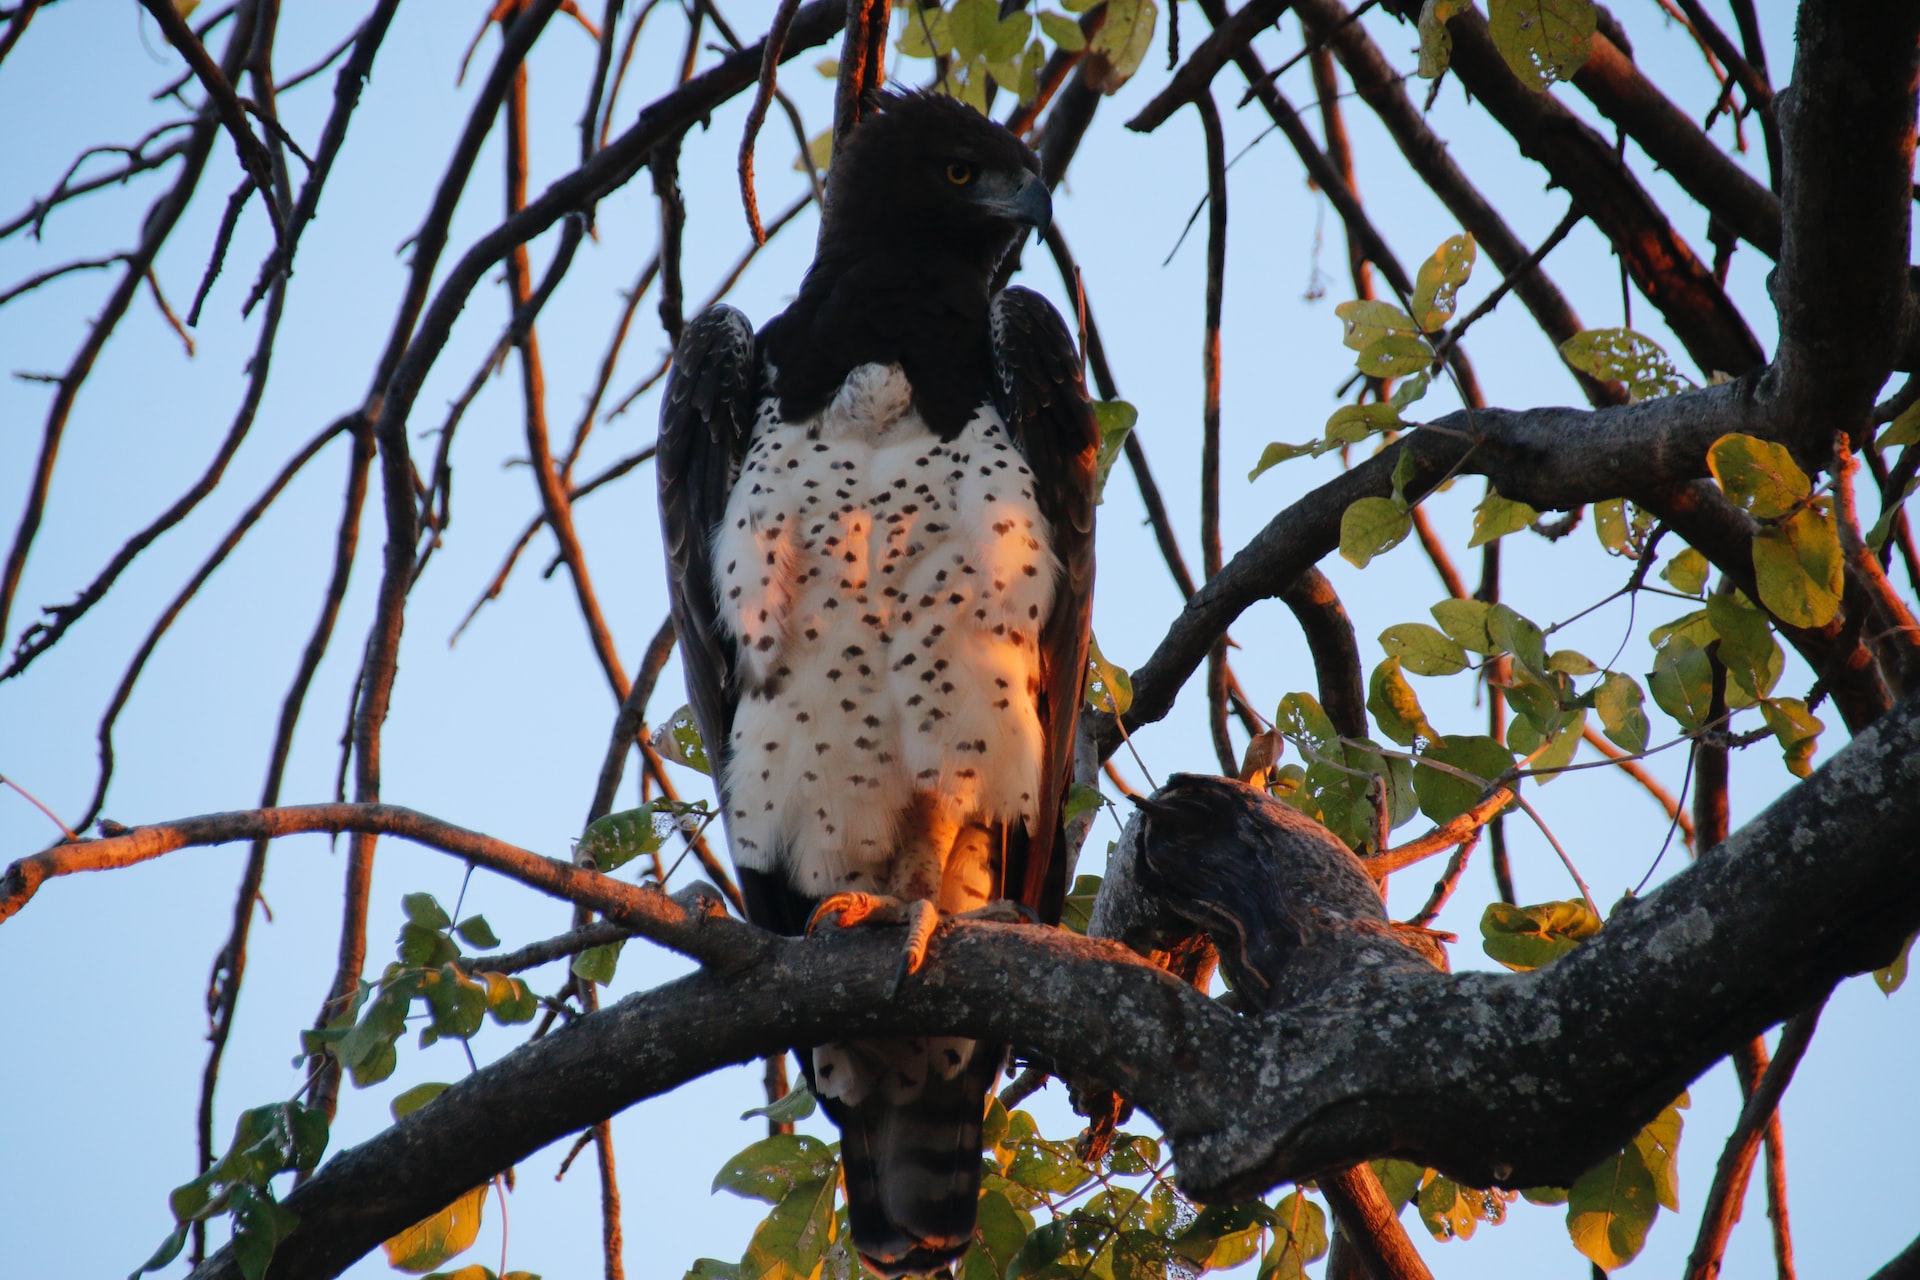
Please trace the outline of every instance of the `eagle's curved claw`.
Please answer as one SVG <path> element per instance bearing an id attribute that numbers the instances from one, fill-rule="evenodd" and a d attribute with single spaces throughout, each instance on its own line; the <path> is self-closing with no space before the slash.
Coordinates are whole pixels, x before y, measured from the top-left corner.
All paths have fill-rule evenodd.
<path id="1" fill-rule="evenodd" d="M 907 933 L 901 957 L 888 989 L 888 999 L 896 995 L 906 979 L 924 965 L 931 939 L 939 921 L 939 913 L 932 902 L 925 900 L 908 901 L 866 893 L 835 893 L 821 901 L 810 918 L 807 928 L 809 934 L 822 927 L 846 928 L 858 926 L 906 924 Z"/>

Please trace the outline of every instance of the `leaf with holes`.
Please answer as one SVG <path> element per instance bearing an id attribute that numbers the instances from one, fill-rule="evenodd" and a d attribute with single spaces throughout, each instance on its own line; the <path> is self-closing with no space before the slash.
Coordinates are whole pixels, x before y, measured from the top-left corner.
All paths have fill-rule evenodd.
<path id="1" fill-rule="evenodd" d="M 1354 300 L 1336 305 L 1335 313 L 1343 325 L 1343 345 L 1356 352 L 1362 352 L 1385 337 L 1398 335 L 1412 337 L 1420 332 L 1412 317 L 1393 304 L 1370 300 Z"/>
<path id="2" fill-rule="evenodd" d="M 1435 740 L 1440 737 L 1428 721 L 1416 695 L 1403 674 L 1400 659 L 1389 657 L 1375 667 L 1370 679 L 1367 706 L 1380 730 L 1386 737 L 1403 746 L 1412 746 L 1418 739 Z"/>
<path id="3" fill-rule="evenodd" d="M 1475 244 L 1471 235 L 1461 234 L 1447 238 L 1420 266 L 1411 300 L 1414 317 L 1424 332 L 1432 333 L 1442 328 L 1453 317 L 1458 289 L 1468 281 L 1475 261 Z"/>
<path id="4" fill-rule="evenodd" d="M 1759 520 L 1774 520 L 1786 515 L 1811 492 L 1811 482 L 1784 446 L 1749 435 L 1732 433 L 1719 437 L 1709 449 L 1707 459 L 1710 472 L 1729 500 Z"/>
<path id="5" fill-rule="evenodd" d="M 1625 328 L 1605 328 L 1579 331 L 1560 345 L 1560 352 L 1571 366 L 1602 381 L 1620 381 L 1625 385 L 1631 400 L 1638 401 L 1666 396 L 1691 388 L 1693 384 L 1678 372 L 1662 348 L 1646 336 Z"/>
<path id="6" fill-rule="evenodd" d="M 1089 707 L 1118 716 L 1124 716 L 1131 706 L 1133 695 L 1130 677 L 1125 669 L 1105 659 L 1095 638 L 1089 637 L 1089 672 L 1086 688 L 1086 700 Z"/>
<path id="7" fill-rule="evenodd" d="M 729 1159 L 715 1176 L 711 1188 L 713 1192 L 725 1190 L 742 1197 L 777 1204 L 798 1185 L 827 1178 L 837 1165 L 837 1154 L 832 1146 L 808 1135 L 786 1134 L 772 1136 L 755 1142 Z"/>
<path id="8" fill-rule="evenodd" d="M 1426 79 L 1438 79 L 1450 65 L 1452 37 L 1445 24 L 1451 17 L 1473 9 L 1472 0 L 1425 0 L 1418 20 L 1419 42 L 1419 58 L 1417 74 Z"/>
<path id="9" fill-rule="evenodd" d="M 1410 334 L 1388 334 L 1365 346 L 1356 358 L 1354 366 L 1369 377 L 1386 378 L 1405 376 L 1425 370 L 1434 360 L 1434 352 L 1424 339 Z"/>
<path id="10" fill-rule="evenodd" d="M 1307 1280 L 1305 1265 L 1326 1255 L 1329 1245 L 1326 1213 L 1318 1204 L 1296 1191 L 1280 1199 L 1272 1208 L 1272 1237 L 1257 1273 L 1256 1280 Z"/>
<path id="11" fill-rule="evenodd" d="M 1393 429 L 1402 425 L 1392 405 L 1374 402 L 1365 404 L 1347 404 L 1336 409 L 1325 424 L 1324 439 L 1328 444 L 1335 445 L 1360 443 L 1376 433 Z"/>
<path id="12" fill-rule="evenodd" d="M 654 822 L 655 808 L 650 804 L 637 808 L 608 814 L 590 824 L 575 847 L 576 860 L 584 861 L 590 859 L 594 867 L 604 874 L 610 874 L 636 857 L 653 854 L 661 848 L 662 838 Z"/>
<path id="13" fill-rule="evenodd" d="M 705 774 L 711 774 L 711 762 L 690 706 L 683 705 L 663 724 L 656 727 L 652 735 L 652 745 L 662 757 Z"/>
<path id="14" fill-rule="evenodd" d="M 1571 79 L 1591 55 L 1592 40 L 1597 27 L 1597 13 L 1593 0 L 1489 0 L 1489 33 L 1496 48 L 1515 75 L 1526 87 L 1543 93 L 1555 82 Z"/>

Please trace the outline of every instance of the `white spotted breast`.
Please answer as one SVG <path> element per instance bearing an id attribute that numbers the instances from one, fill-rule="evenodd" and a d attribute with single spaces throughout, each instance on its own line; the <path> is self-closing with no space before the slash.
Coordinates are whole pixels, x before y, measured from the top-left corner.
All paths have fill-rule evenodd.
<path id="1" fill-rule="evenodd" d="M 760 871 L 785 868 L 795 888 L 813 898 L 851 886 L 891 857 L 898 823 L 917 790 L 949 797 L 973 820 L 986 823 L 1034 818 L 1040 784 L 1042 733 L 1036 707 L 1039 681 L 1038 633 L 1052 605 L 1058 569 L 1030 474 L 992 405 L 984 405 L 954 440 L 942 443 L 911 408 L 911 390 L 897 366 L 865 365 L 852 373 L 833 402 L 816 418 L 785 424 L 769 397 L 714 542 L 722 627 L 740 650 L 740 687 L 725 787 L 728 826 L 737 862 Z"/>

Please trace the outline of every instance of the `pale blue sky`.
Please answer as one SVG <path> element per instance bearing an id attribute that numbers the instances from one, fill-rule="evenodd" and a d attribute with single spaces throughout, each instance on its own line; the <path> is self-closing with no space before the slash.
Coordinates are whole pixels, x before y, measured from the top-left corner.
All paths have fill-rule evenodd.
<path id="1" fill-rule="evenodd" d="M 191 1176 L 206 971 L 224 934 L 243 853 L 236 847 L 184 851 L 128 871 L 55 882 L 0 932 L 0 969 L 14 978 L 0 1027 L 0 1228 L 10 1277 L 125 1275 L 169 1229 L 165 1191 Z M 72 821 L 95 785 L 94 724 L 152 618 L 294 448 L 362 397 L 404 278 L 404 251 L 481 76 L 453 79 L 480 8 L 418 1 L 402 6 L 300 259 L 264 406 L 224 485 L 23 679 L 0 685 L 0 768 Z M 613 708 L 565 582 L 538 578 L 548 545 L 537 541 L 505 592 L 451 650 L 445 641 L 536 504 L 524 467 L 517 374 L 490 382 L 457 437 L 453 527 L 413 596 L 385 750 L 385 797 L 546 853 L 564 854 L 587 806 Z M 311 465 L 165 637 L 120 723 L 108 816 L 129 824 L 255 804 L 280 700 L 320 601 L 347 458 L 337 443 Z M 11 630 L 77 591 L 124 540 L 196 477 L 227 427 L 258 323 L 237 313 L 269 241 L 257 207 L 246 215 L 187 358 L 147 299 L 137 301 L 81 395 Z M 1116 370 L 1194 562 L 1204 221 L 1165 269 L 1160 267 L 1204 186 L 1199 127 L 1189 111 L 1146 138 L 1119 128 L 1165 77 L 1161 53 L 1102 113 L 1055 211 L 1080 258 Z M 1242 478 L 1267 441 L 1316 435 L 1350 366 L 1331 307 L 1349 294 L 1341 230 L 1282 139 L 1270 135 L 1233 168 L 1224 361 L 1225 540 L 1230 552 L 1337 462 L 1294 461 L 1249 486 Z M 1797 1245 L 1805 1275 L 1866 1275 L 1905 1244 L 1913 1229 L 1904 1158 L 1920 1119 L 1905 1067 L 1917 1043 L 1913 992 L 1889 1000 L 1858 979 L 1840 989 L 1784 1107 Z M 146 101 L 176 61 L 135 5 L 67 2 L 44 10 L 0 73 L 0 218 L 46 191 L 82 146 L 131 139 L 178 111 Z M 696 1255 L 738 1256 L 758 1207 L 706 1191 L 719 1163 L 760 1131 L 733 1118 L 759 1099 L 758 1067 L 721 1072 L 617 1118 L 630 1276 L 676 1276 Z M 343 856 L 317 838 L 276 847 L 220 1098 L 222 1142 L 239 1110 L 292 1092 L 292 1057 L 331 974 Z M 611 196 L 541 325 L 555 431 L 570 433 L 620 301 L 656 237 L 645 177 Z M 581 505 L 577 518 L 621 654 L 631 666 L 665 611 L 649 475 L 643 471 Z M 1536 802 L 1605 904 L 1641 879 L 1665 820 L 1629 782 L 1593 771 L 1536 792 Z M 1123 469 L 1102 512 L 1096 627 L 1108 656 L 1130 667 L 1146 658 L 1177 601 Z M 290 803 L 327 799 L 383 541 L 375 492 L 337 638 L 312 692 L 283 794 Z M 588 1167 L 553 1186 L 564 1143 L 523 1163 L 512 1205 L 512 1265 L 556 1277 L 597 1273 L 598 1210 Z M 744 107 L 731 103 L 686 148 L 687 294 L 697 303 L 745 244 L 732 165 Z M 1551 231 L 1566 201 L 1448 86 L 1433 122 L 1529 244 Z M 1626 580 L 1584 528 L 1557 548 L 1521 535 L 1506 550 L 1507 597 L 1541 623 L 1570 616 Z M 56 210 L 41 241 L 0 240 L 0 289 L 53 263 L 127 247 L 163 175 Z M 1437 1276 L 1586 1276 L 1554 1210 L 1524 1206 L 1468 1243 L 1421 1246 Z M 0 310 L 4 372 L 63 369 L 110 286 L 106 272 L 64 279 Z M 535 191 L 570 166 L 593 45 L 562 17 L 532 57 Z M 1682 1151 L 1681 1213 L 1657 1221 L 1636 1273 L 1677 1273 L 1738 1095 L 1722 1067 L 1695 1085 Z M 1398 180 L 1398 155 L 1364 110 L 1350 110 L 1362 191 L 1403 261 L 1416 262 L 1456 228 L 1427 193 Z M 1575 403 L 1578 391 L 1511 300 L 1467 341 L 1491 402 Z M 1411 543 L 1361 573 L 1329 560 L 1371 665 L 1382 627 L 1423 614 L 1444 591 Z M 1313 679 L 1289 615 L 1268 602 L 1235 627 L 1239 677 L 1263 710 Z M 506 318 L 496 272 L 475 296 L 419 400 L 410 426 L 420 450 Z M 444 856 L 384 841 L 372 896 L 371 964 L 385 963 L 405 891 L 457 895 L 461 868 Z M 189 302 L 237 165 L 224 140 L 158 271 L 177 308 Z M 11 533 L 38 445 L 49 388 L 9 378 L 0 383 L 0 516 Z M 1645 66 L 1698 118 L 1712 101 L 1712 81 L 1650 0 L 1617 6 Z M 1548 263 L 1589 325 L 1622 324 L 1616 261 L 1585 226 Z M 458 1048 L 405 1049 L 393 1081 L 343 1098 L 335 1147 L 376 1132 L 401 1087 L 465 1072 Z M 466 897 L 511 947 L 564 929 L 566 908 L 480 874 Z M 783 306 L 811 252 L 811 212 L 764 252 L 733 297 L 757 321 Z M 1213 766 L 1194 689 L 1135 742 L 1155 776 Z M 303 67 L 359 20 L 359 6 L 287 6 L 279 47 L 282 73 Z M 667 80 L 684 28 L 666 5 L 649 26 L 617 117 L 623 125 Z M 455 220 L 447 262 L 499 219 L 498 137 L 492 138 Z M 1510 826 L 1520 898 L 1534 902 L 1574 892 L 1544 841 Z M 762 208 L 777 211 L 800 189 L 789 132 L 776 112 L 761 139 Z M 1737 822 L 1788 781 L 1769 745 L 1738 758 L 1732 797 Z M 655 400 L 596 430 L 582 476 L 651 439 Z M 1462 934 L 1454 963 L 1471 967 L 1490 877 L 1477 865 L 1440 924 Z M 43 847 L 52 829 L 17 797 L 0 796 L 0 859 Z M 330 106 L 331 73 L 282 100 L 286 127 L 310 148 Z M 1729 1253 L 1728 1276 L 1771 1272 L 1758 1190 Z M 624 395 L 664 347 L 649 297 L 612 385 Z M 1569 642 L 1604 662 L 1626 636 L 1627 610 L 1616 604 L 1571 628 Z M 1465 679 L 1418 686 L 1442 732 L 1479 723 Z M 1766 345 L 1772 337 L 1759 255 L 1740 251 L 1731 286 Z M 825 49 L 792 63 L 785 79 L 815 131 L 827 124 L 827 83 L 809 69 Z M 652 986 L 683 966 L 635 943 L 609 998 Z M 1474 481 L 1429 504 L 1462 566 Z M 1262 130 L 1230 73 L 1221 80 L 1230 148 L 1237 152 Z M 1680 611 L 1676 601 L 1642 607 L 1620 666 L 1645 671 L 1647 627 Z M 1790 11 L 1763 2 L 1777 78 L 1789 66 Z M 1396 878 L 1393 909 L 1411 913 L 1431 883 L 1425 867 Z M 1410 65 L 1411 30 L 1368 15 L 1383 48 Z M 472 1046 L 483 1062 L 511 1049 L 518 1036 L 489 1029 Z M 1261 41 L 1270 65 L 1299 47 L 1292 23 Z M 1061 298 L 1051 267 L 1031 254 L 1027 282 Z M 1101 819 L 1081 866 L 1096 871 L 1113 825 Z M 1485 261 L 1461 301 L 1472 307 L 1498 277 Z M 493 1215 L 472 1259 L 498 1265 Z M 1311 97 L 1303 66 L 1282 82 L 1297 104 Z M 1686 213 L 1679 229 L 1704 249 L 1704 215 Z M 1652 307 L 1636 299 L 1636 326 L 1662 338 Z M 670 670 L 655 714 L 682 701 Z M 1680 751 L 1653 766 L 1677 788 Z M 761 7 L 740 4 L 736 24 L 757 30 Z M 1055 1130 L 1069 1125 L 1056 1097 L 1043 1104 Z M 1303 299 L 1317 264 L 1327 296 Z M 1184 5 L 1189 46 L 1204 24 Z M 1423 410 L 1453 407 L 1438 387 Z M 376 1258 L 351 1274 L 389 1275 Z"/>

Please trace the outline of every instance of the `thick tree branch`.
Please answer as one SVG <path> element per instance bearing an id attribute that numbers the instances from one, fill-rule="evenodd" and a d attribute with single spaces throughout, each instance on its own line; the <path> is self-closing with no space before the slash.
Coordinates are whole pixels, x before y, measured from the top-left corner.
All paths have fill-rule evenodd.
<path id="1" fill-rule="evenodd" d="M 1184 1190 L 1203 1199 L 1231 1198 L 1384 1154 L 1425 1161 L 1472 1185 L 1564 1185 L 1620 1144 L 1722 1053 L 1815 999 L 1841 977 L 1883 963 L 1920 920 L 1920 882 L 1906 872 L 1920 822 L 1920 695 L 1909 698 L 1736 835 L 1656 891 L 1617 912 L 1600 934 L 1545 970 L 1529 974 L 1437 974 L 1386 934 L 1334 921 L 1335 935 L 1303 934 L 1341 961 L 1302 985 L 1288 968 L 1273 1012 L 1240 1018 L 1117 945 L 1057 931 L 981 923 L 952 925 L 937 935 L 928 968 L 889 999 L 899 943 L 887 930 L 844 931 L 804 941 L 747 933 L 765 958 L 732 977 L 712 969 L 618 1003 L 477 1072 L 393 1128 L 334 1158 L 286 1201 L 301 1219 L 269 1274 L 286 1279 L 332 1276 L 373 1245 L 531 1152 L 696 1076 L 813 1037 L 954 1032 L 1036 1045 L 1067 1070 L 1111 1079 L 1171 1137 Z M 109 863 L 181 844 L 179 824 L 48 854 Z M 1295 824 L 1277 856 L 1290 859 L 1332 836 Z M 195 1273 L 204 1279 L 239 1274 L 224 1252 Z M 706 918 L 691 927 L 733 937 L 746 927 Z M 258 825 L 254 814 L 196 820 Z M 464 856 L 483 839 L 459 832 Z M 536 858 L 558 877 L 580 872 Z"/>

